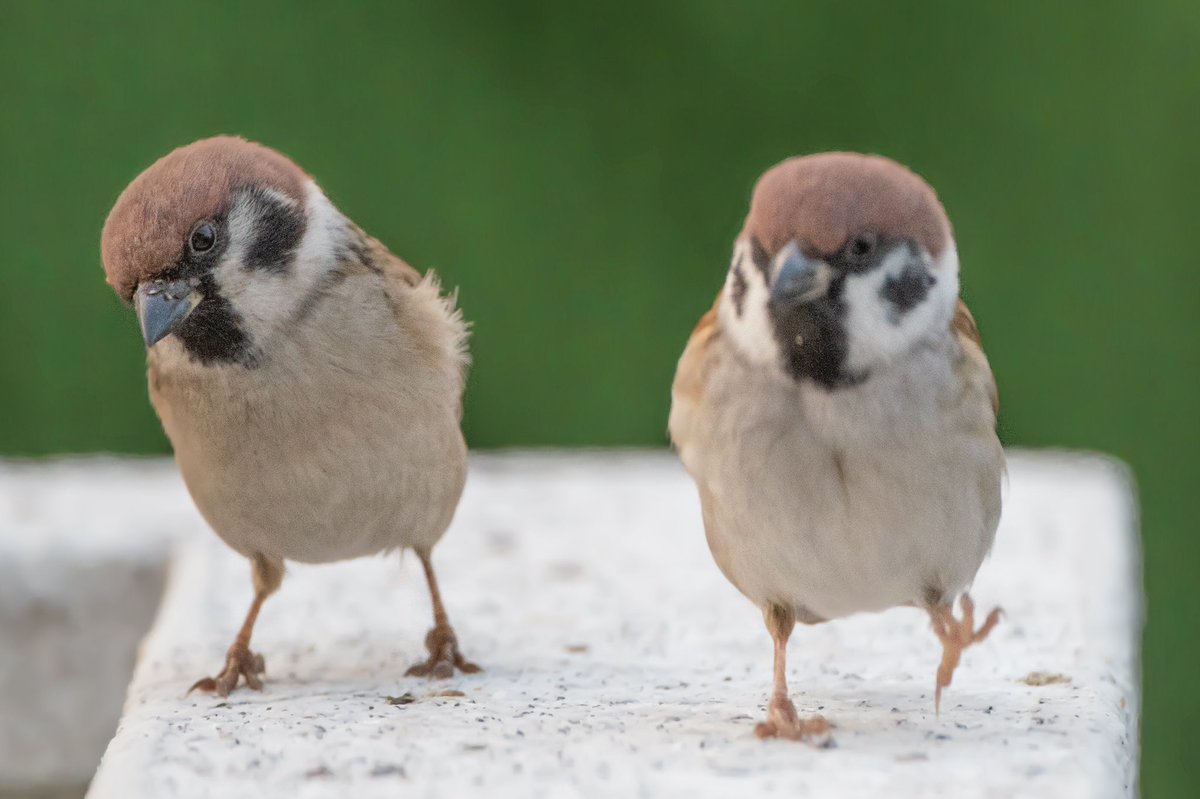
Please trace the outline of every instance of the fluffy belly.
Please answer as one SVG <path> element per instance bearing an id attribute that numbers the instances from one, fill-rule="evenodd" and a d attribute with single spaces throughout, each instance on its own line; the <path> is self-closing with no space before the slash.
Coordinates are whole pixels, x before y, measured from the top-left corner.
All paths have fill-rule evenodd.
<path id="1" fill-rule="evenodd" d="M 385 473 L 352 475 L 343 471 L 278 466 L 271 469 L 229 468 L 216 475 L 204 465 L 194 469 L 181 462 L 181 471 L 201 513 L 224 541 L 243 554 L 261 553 L 299 562 L 320 563 L 363 556 L 399 547 L 431 548 L 447 528 L 463 482 L 461 474 L 421 470 L 393 462 Z"/>
<path id="2" fill-rule="evenodd" d="M 799 616 L 826 619 L 903 605 L 923 605 L 962 590 L 974 577 L 992 542 L 996 520 L 988 517 L 990 508 L 999 507 L 999 470 L 972 455 L 970 446 L 944 448 L 935 453 L 915 447 L 906 451 L 884 450 L 884 456 L 821 451 L 810 441 L 801 449 L 784 443 L 747 452 L 725 475 L 757 475 L 759 479 L 719 479 L 710 483 L 709 496 L 704 498 L 707 537 L 718 564 L 734 585 L 756 604 L 781 603 L 796 607 Z"/>
<path id="3" fill-rule="evenodd" d="M 454 418 L 430 418 L 402 410 L 372 414 L 369 406 L 300 423 L 261 411 L 202 425 L 199 418 L 179 418 L 163 414 L 164 425 L 175 446 L 180 471 L 199 510 L 220 537 L 234 549 L 247 555 L 257 552 L 284 559 L 315 563 L 352 558 L 400 547 L 430 549 L 448 527 L 465 481 L 466 448 Z"/>

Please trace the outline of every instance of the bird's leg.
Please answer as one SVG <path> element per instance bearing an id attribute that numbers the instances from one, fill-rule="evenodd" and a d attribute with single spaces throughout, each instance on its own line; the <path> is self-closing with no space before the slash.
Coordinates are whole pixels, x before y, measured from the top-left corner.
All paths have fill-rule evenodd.
<path id="1" fill-rule="evenodd" d="M 794 610 L 778 605 L 770 605 L 764 611 L 764 618 L 774 643 L 774 684 L 773 693 L 768 705 L 767 720 L 756 725 L 755 734 L 760 738 L 778 737 L 796 741 L 805 740 L 816 743 L 827 743 L 831 725 L 820 715 L 800 720 L 788 694 L 786 675 L 786 646 L 796 622 Z"/>
<path id="2" fill-rule="evenodd" d="M 929 609 L 933 628 L 943 647 L 943 656 L 937 672 L 935 695 L 935 713 L 940 714 L 940 698 L 943 689 L 949 686 L 964 649 L 985 639 L 996 625 L 1002 612 L 999 607 L 991 610 L 981 627 L 976 631 L 974 627 L 974 604 L 969 594 L 964 593 L 961 598 L 962 616 L 961 620 L 954 617 L 952 604 L 942 604 Z"/>
<path id="3" fill-rule="evenodd" d="M 246 685 L 253 690 L 262 690 L 262 683 L 258 676 L 264 673 L 265 667 L 262 656 L 250 651 L 249 646 L 254 626 L 261 608 L 266 598 L 277 590 L 282 580 L 283 572 L 282 562 L 269 560 L 258 553 L 252 559 L 252 571 L 255 590 L 255 595 L 243 624 L 227 653 L 224 669 L 215 677 L 206 677 L 199 680 L 189 689 L 188 693 L 197 690 L 214 692 L 224 698 L 236 687 L 240 678 L 244 679 Z"/>
<path id="4" fill-rule="evenodd" d="M 429 588 L 433 608 L 434 624 L 426 636 L 426 646 L 429 652 L 429 658 L 410 667 L 405 674 L 409 676 L 422 676 L 440 679 L 452 678 L 456 667 L 464 673 L 475 673 L 481 671 L 480 667 L 466 660 L 459 651 L 457 639 L 448 619 L 440 594 L 436 577 L 428 553 L 417 552 L 418 556 L 422 564 Z"/>

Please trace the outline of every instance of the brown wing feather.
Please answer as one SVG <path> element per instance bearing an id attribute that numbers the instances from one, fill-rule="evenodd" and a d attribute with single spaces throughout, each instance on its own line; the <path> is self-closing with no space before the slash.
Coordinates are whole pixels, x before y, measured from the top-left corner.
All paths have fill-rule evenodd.
<path id="1" fill-rule="evenodd" d="M 958 339 L 970 365 L 983 373 L 994 414 L 998 414 L 999 408 L 998 391 L 985 354 L 977 325 L 971 312 L 964 302 L 960 299 L 957 304 L 956 311 L 950 327 Z"/>
<path id="2" fill-rule="evenodd" d="M 368 267 L 379 271 L 390 278 L 395 279 L 409 286 L 415 286 L 420 282 L 421 276 L 418 271 L 393 253 L 378 240 L 355 228 L 359 236 L 358 254 L 361 261 Z"/>
<path id="3" fill-rule="evenodd" d="M 701 403 L 706 385 L 711 343 L 720 332 L 717 310 L 721 297 L 720 293 L 711 309 L 703 315 L 694 329 L 679 361 L 672 387 L 672 404 L 669 422 L 669 430 L 672 441 L 682 456 L 691 427 L 691 417 L 696 407 Z"/>
<path id="4" fill-rule="evenodd" d="M 982 344 L 977 326 L 973 316 L 963 301 L 959 298 L 951 327 L 960 337 L 964 337 L 982 349 Z"/>
<path id="5" fill-rule="evenodd" d="M 691 402 L 699 401 L 704 389 L 704 366 L 706 351 L 709 343 L 717 331 L 717 312 L 715 306 L 702 316 L 689 338 L 688 343 L 680 359 L 673 385 L 673 394 L 680 399 Z"/>
<path id="6" fill-rule="evenodd" d="M 364 267 L 383 276 L 386 296 L 404 333 L 403 339 L 410 352 L 433 371 L 452 375 L 454 400 L 459 420 L 462 415 L 462 399 L 470 358 L 467 346 L 468 326 L 457 306 L 457 293 L 442 294 L 440 281 L 432 270 L 423 275 L 377 240 L 356 228 L 360 238 L 354 249 L 357 259 Z"/>

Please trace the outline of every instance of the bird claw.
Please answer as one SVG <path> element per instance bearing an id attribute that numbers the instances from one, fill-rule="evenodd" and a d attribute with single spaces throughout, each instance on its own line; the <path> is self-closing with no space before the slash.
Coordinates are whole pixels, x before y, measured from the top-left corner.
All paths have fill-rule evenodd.
<path id="1" fill-rule="evenodd" d="M 960 600 L 962 611 L 962 620 L 954 618 L 952 606 L 941 607 L 931 614 L 933 629 L 943 646 L 943 657 L 937 672 L 935 695 L 935 714 L 940 715 L 940 700 L 943 689 L 950 685 L 955 671 L 959 663 L 963 650 L 986 639 L 992 630 L 998 623 L 1003 612 L 999 607 L 992 609 L 980 627 L 975 630 L 974 623 L 974 603 L 970 596 L 964 593 Z"/>
<path id="2" fill-rule="evenodd" d="M 768 706 L 767 720 L 758 724 L 755 729 L 755 734 L 759 739 L 778 738 L 795 741 L 804 741 L 818 747 L 826 747 L 832 743 L 831 733 L 832 725 L 822 716 L 818 715 L 803 719 L 799 718 L 794 706 L 789 699 L 776 697 L 772 699 Z"/>
<path id="3" fill-rule="evenodd" d="M 465 674 L 471 674 L 483 671 L 480 667 L 466 660 L 459 650 L 456 635 L 448 625 L 439 625 L 431 629 L 426 637 L 426 646 L 430 654 L 429 658 L 410 667 L 406 672 L 406 676 L 428 677 L 432 679 L 448 679 L 453 676 L 456 668 Z"/>
<path id="4" fill-rule="evenodd" d="M 225 698 L 236 687 L 240 679 L 244 679 L 246 686 L 254 690 L 262 690 L 262 683 L 258 675 L 265 673 L 265 663 L 261 654 L 251 652 L 245 644 L 235 643 L 228 651 L 224 669 L 215 677 L 206 677 L 199 680 L 188 689 L 188 695 L 194 691 L 211 692 Z"/>

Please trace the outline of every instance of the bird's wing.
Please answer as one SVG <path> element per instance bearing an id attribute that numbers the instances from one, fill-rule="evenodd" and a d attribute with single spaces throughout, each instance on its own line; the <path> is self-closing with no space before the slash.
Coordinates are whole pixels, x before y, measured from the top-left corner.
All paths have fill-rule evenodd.
<path id="1" fill-rule="evenodd" d="M 441 373 L 449 376 L 460 420 L 462 409 L 462 396 L 470 360 L 467 344 L 469 333 L 468 326 L 457 306 L 457 292 L 443 294 L 440 282 L 435 272 L 430 270 L 423 275 L 372 237 L 362 234 L 360 249 L 356 254 L 365 267 L 383 276 L 386 296 L 404 333 L 401 343 L 434 374 Z"/>
<path id="2" fill-rule="evenodd" d="M 364 262 L 372 264 L 389 279 L 410 287 L 416 287 L 421 281 L 421 274 L 406 262 L 394 254 L 378 240 L 364 234 Z"/>
<path id="3" fill-rule="evenodd" d="M 951 329 L 960 344 L 963 354 L 959 367 L 960 373 L 967 384 L 981 387 L 990 400 L 993 414 L 998 414 L 999 404 L 997 387 L 986 356 L 983 349 L 979 332 L 973 316 L 964 302 L 960 299 L 957 304 L 956 311 L 951 324 Z"/>
<path id="4" fill-rule="evenodd" d="M 672 386 L 672 402 L 668 426 L 671 439 L 686 465 L 688 461 L 686 450 L 698 408 L 702 402 L 708 378 L 713 343 L 720 334 L 717 310 L 720 300 L 720 293 L 712 308 L 703 315 L 691 335 L 680 359 Z"/>

